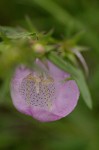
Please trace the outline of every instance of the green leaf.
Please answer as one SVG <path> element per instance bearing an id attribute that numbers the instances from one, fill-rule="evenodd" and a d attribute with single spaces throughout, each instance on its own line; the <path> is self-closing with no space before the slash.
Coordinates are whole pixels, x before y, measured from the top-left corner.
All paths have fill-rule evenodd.
<path id="1" fill-rule="evenodd" d="M 10 89 L 9 90 L 10 86 L 10 82 L 12 75 L 12 74 L 14 70 L 14 69 L 15 68 L 11 69 L 10 70 L 7 74 L 7 76 L 3 83 L 3 84 L 0 89 L 0 105 L 3 101 L 3 104 L 5 102 L 4 99 L 9 91 Z"/>
<path id="2" fill-rule="evenodd" d="M 53 63 L 58 66 L 58 67 L 66 72 L 70 73 L 72 77 L 77 83 L 80 90 L 82 96 L 86 104 L 89 108 L 92 108 L 92 101 L 91 97 L 87 84 L 85 80 L 85 78 L 82 71 L 74 67 L 69 63 L 65 61 L 55 53 L 53 52 L 47 54 L 47 58 Z"/>
<path id="3" fill-rule="evenodd" d="M 25 39 L 30 38 L 36 35 L 34 34 L 36 33 L 31 32 L 33 33 L 29 32 L 27 32 L 27 31 L 21 28 L 16 28 L 8 27 L 4 27 L 0 26 L 0 36 L 5 40 L 10 39 L 14 40 L 19 39 Z"/>

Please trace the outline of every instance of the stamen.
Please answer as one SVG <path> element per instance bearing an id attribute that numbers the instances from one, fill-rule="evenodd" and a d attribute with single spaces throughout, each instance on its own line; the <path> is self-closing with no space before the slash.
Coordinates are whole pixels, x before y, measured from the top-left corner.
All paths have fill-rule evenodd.
<path id="1" fill-rule="evenodd" d="M 41 81 L 40 77 L 36 76 L 36 74 L 32 75 L 33 74 L 29 74 L 26 78 L 28 80 L 34 81 L 35 82 L 35 86 L 37 94 L 39 93 L 39 84 Z"/>
<path id="2" fill-rule="evenodd" d="M 39 84 L 41 81 L 41 79 L 39 78 L 35 78 L 35 84 L 37 95 L 39 92 Z"/>

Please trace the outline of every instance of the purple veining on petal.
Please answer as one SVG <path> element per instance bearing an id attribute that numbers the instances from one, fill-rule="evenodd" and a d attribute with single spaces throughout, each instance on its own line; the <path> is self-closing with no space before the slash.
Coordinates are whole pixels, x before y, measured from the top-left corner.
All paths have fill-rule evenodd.
<path id="1" fill-rule="evenodd" d="M 75 81 L 73 80 L 65 81 L 67 82 L 63 83 L 60 81 L 70 77 L 70 74 L 66 73 L 58 68 L 50 62 L 48 61 L 46 62 L 48 66 L 46 69 L 46 67 L 40 60 L 36 60 L 36 64 L 38 64 L 41 69 L 44 69 L 44 73 L 42 74 L 39 73 L 24 67 L 18 67 L 11 82 L 11 94 L 14 106 L 21 112 L 26 114 L 30 115 L 36 119 L 40 121 L 45 122 L 57 120 L 68 115 L 75 107 L 77 103 L 79 96 L 79 90 Z"/>

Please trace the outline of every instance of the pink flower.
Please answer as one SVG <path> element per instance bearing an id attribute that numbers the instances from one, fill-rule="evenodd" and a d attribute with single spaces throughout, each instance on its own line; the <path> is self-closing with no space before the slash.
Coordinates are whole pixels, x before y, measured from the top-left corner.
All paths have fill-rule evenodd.
<path id="1" fill-rule="evenodd" d="M 38 120 L 42 122 L 46 122 L 53 121 L 60 119 L 66 116 L 73 111 L 73 110 L 77 104 L 77 103 L 79 96 L 79 90 L 75 81 L 73 80 L 69 80 L 65 81 L 65 79 L 70 77 L 70 75 L 61 70 L 51 63 L 52 62 L 47 61 L 46 64 L 42 63 L 40 60 L 36 60 L 35 65 L 36 63 L 39 67 L 38 71 L 34 69 L 32 70 L 29 69 L 24 66 L 21 66 L 16 69 L 15 73 L 11 82 L 11 95 L 13 102 L 13 103 L 17 110 L 25 114 L 29 115 Z"/>

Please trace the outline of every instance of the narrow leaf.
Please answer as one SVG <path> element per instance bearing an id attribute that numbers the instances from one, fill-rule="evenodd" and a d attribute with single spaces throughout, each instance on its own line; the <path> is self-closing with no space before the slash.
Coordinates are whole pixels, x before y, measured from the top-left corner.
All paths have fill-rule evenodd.
<path id="1" fill-rule="evenodd" d="M 70 73 L 72 77 L 77 83 L 80 90 L 82 96 L 86 104 L 89 108 L 92 108 L 92 102 L 91 97 L 87 84 L 85 80 L 85 78 L 81 70 L 78 69 L 74 67 L 69 63 L 65 61 L 55 53 L 53 52 L 47 54 L 47 58 L 53 63 L 58 66 L 58 67 L 66 72 Z"/>

